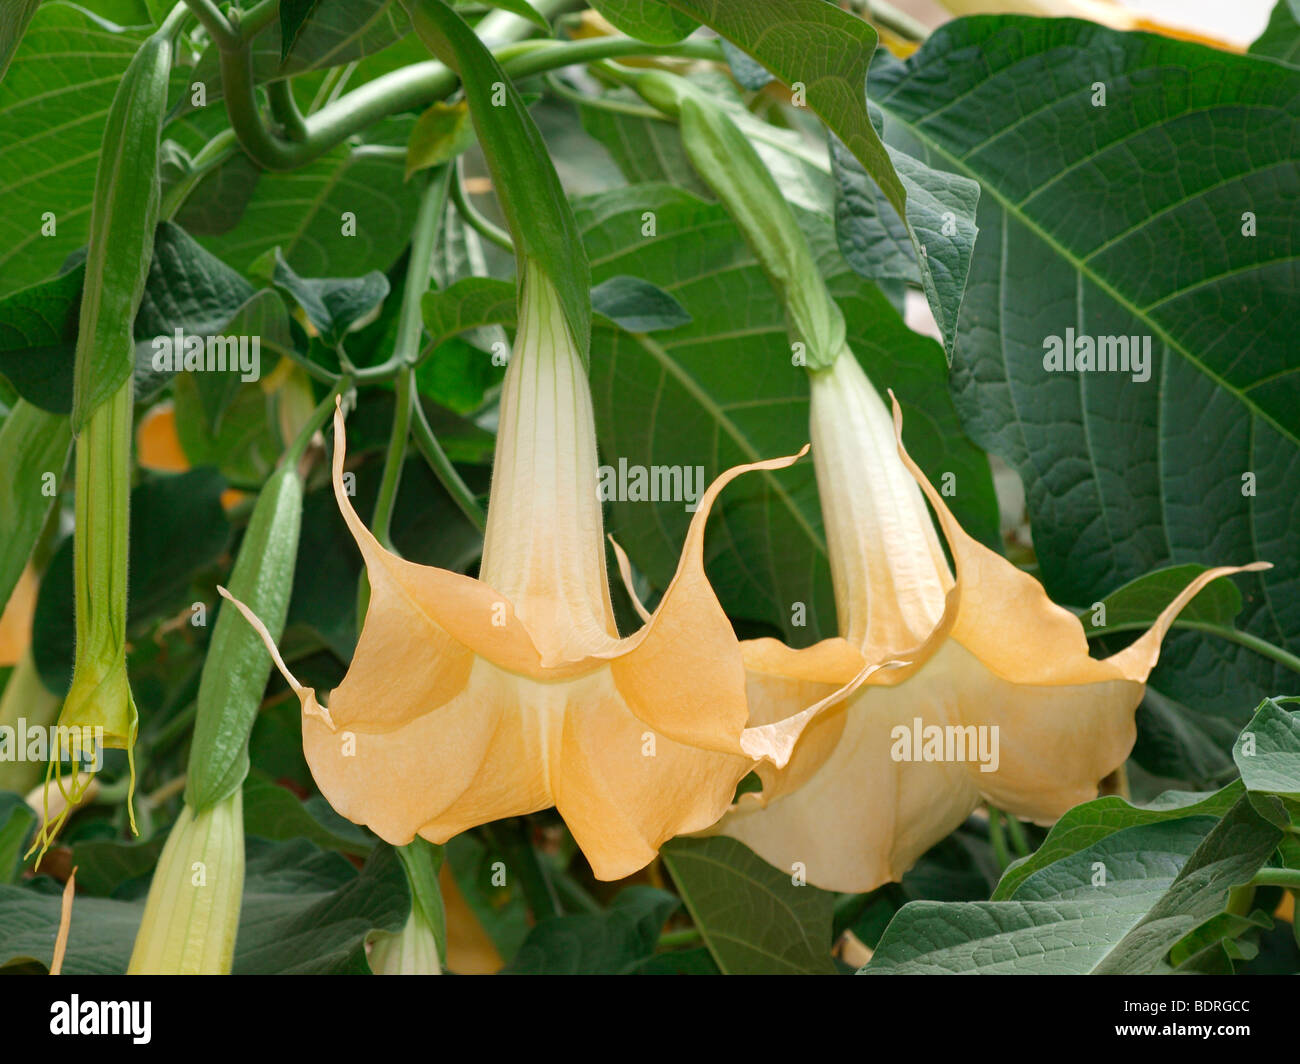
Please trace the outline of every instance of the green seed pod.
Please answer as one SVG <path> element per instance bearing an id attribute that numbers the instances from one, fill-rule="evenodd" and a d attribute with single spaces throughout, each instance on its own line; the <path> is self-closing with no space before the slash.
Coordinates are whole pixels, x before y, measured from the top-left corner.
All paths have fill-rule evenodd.
<path id="1" fill-rule="evenodd" d="M 240 789 L 249 769 L 248 738 L 272 668 L 271 657 L 258 634 L 227 603 L 219 611 L 200 681 L 196 721 L 187 777 L 186 804 L 201 813 Z M 303 484 L 292 462 L 287 462 L 265 483 L 252 514 L 229 583 L 229 592 L 255 612 L 276 639 L 282 634 L 292 589 L 303 502 Z"/>

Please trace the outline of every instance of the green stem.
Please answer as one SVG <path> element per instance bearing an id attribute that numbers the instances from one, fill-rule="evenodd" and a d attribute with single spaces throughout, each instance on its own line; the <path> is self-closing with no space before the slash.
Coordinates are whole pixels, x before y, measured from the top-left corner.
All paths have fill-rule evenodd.
<path id="1" fill-rule="evenodd" d="M 562 80 L 552 75 L 547 75 L 544 80 L 548 90 L 561 98 L 580 106 L 585 106 L 610 113 L 663 122 L 671 121 L 666 115 L 656 109 L 618 100 L 611 99 L 606 95 L 595 96 L 577 91 L 564 84 Z"/>
<path id="2" fill-rule="evenodd" d="M 274 21 L 279 12 L 279 0 L 263 0 L 247 12 L 232 12 L 232 25 L 237 32 L 241 41 L 248 42 Z"/>
<path id="3" fill-rule="evenodd" d="M 550 916 L 562 916 L 565 912 L 548 873 L 532 843 L 530 822 L 522 817 L 500 821 L 484 827 L 496 848 L 506 860 L 508 873 L 519 876 L 524 894 L 535 920 L 540 921 Z"/>
<path id="4" fill-rule="evenodd" d="M 415 63 L 365 83 L 304 120 L 305 139 L 290 142 L 268 131 L 259 112 L 250 50 L 246 42 L 238 48 L 221 49 L 221 70 L 228 117 L 241 146 L 264 170 L 298 169 L 386 116 L 403 111 L 421 109 L 452 94 L 458 83 L 455 75 L 439 62 Z M 597 38 L 547 46 L 509 44 L 495 51 L 506 73 L 515 79 L 598 59 L 639 55 L 721 59 L 721 53 L 716 41 L 690 41 L 658 47 L 628 38 Z M 526 33 L 529 24 L 510 17 L 518 26 L 506 26 L 505 35 Z M 550 8 L 568 7 L 571 0 L 550 0 Z M 539 9 L 547 2 L 538 0 Z"/>
<path id="5" fill-rule="evenodd" d="M 679 930 L 663 932 L 658 939 L 658 946 L 669 949 L 697 945 L 703 942 L 701 933 L 696 928 L 688 928 Z"/>
<path id="6" fill-rule="evenodd" d="M 686 40 L 675 44 L 652 46 L 636 39 L 624 37 L 594 37 L 546 48 L 532 49 L 503 61 L 504 71 L 516 80 L 574 65 L 585 64 L 601 60 L 653 55 L 657 57 L 698 59 L 706 61 L 725 62 L 720 42 L 715 39 Z"/>
<path id="7" fill-rule="evenodd" d="M 282 128 L 284 135 L 289 141 L 297 143 L 305 141 L 308 136 L 305 120 L 298 107 L 293 95 L 291 82 L 288 77 L 267 83 L 266 89 L 272 115 Z"/>
<path id="8" fill-rule="evenodd" d="M 1172 628 L 1197 631 L 1214 635 L 1252 650 L 1300 674 L 1300 657 L 1263 639 L 1243 630 L 1207 622 L 1180 619 L 1173 622 Z M 1088 639 L 1131 631 L 1145 631 L 1149 626 L 1147 622 L 1135 621 L 1087 631 Z"/>
<path id="9" fill-rule="evenodd" d="M 864 13 L 868 21 L 888 29 L 898 36 L 911 41 L 924 41 L 929 35 L 930 31 L 923 23 L 883 0 L 851 0 L 851 5 Z"/>
<path id="10" fill-rule="evenodd" d="M 450 165 L 453 171 L 452 186 L 452 197 L 458 211 L 466 222 L 486 239 L 513 254 L 515 249 L 511 236 L 484 216 L 472 203 L 464 187 L 462 161 L 463 157 L 457 157 Z"/>
<path id="11" fill-rule="evenodd" d="M 1280 887 L 1293 890 L 1300 890 L 1300 869 L 1294 869 L 1271 867 L 1264 867 L 1252 879 L 1249 885 L 1253 887 Z"/>
<path id="12" fill-rule="evenodd" d="M 352 387 L 353 383 L 350 377 L 343 375 L 336 380 L 330 392 L 314 409 L 311 415 L 285 453 L 283 459 L 285 463 L 296 463 L 300 462 L 312 438 L 333 414 L 337 399 Z"/>
<path id="13" fill-rule="evenodd" d="M 434 434 L 421 405 L 417 402 L 414 406 L 413 433 L 416 445 L 439 481 L 462 512 L 481 533 L 486 529 L 486 515 L 474 494 L 462 479 Z"/>
<path id="14" fill-rule="evenodd" d="M 992 806 L 988 806 L 989 831 L 990 841 L 1000 868 L 1005 870 L 1011 862 L 1004 830 L 1001 811 Z"/>
<path id="15" fill-rule="evenodd" d="M 1027 835 L 1021 822 L 1015 816 L 1007 815 L 1006 822 L 1012 846 L 1018 857 L 1027 857 L 1030 852 Z"/>
<path id="16" fill-rule="evenodd" d="M 372 519 L 372 532 L 386 550 L 396 553 L 391 540 L 391 520 L 406 454 L 407 441 L 409 437 L 414 394 L 413 382 L 414 370 L 409 364 L 399 371 L 394 389 L 396 401 L 392 430 L 385 459 L 381 484 Z"/>
<path id="17" fill-rule="evenodd" d="M 225 17 L 212 0 L 185 0 L 185 5 L 195 16 L 216 45 L 221 48 L 232 48 L 238 45 L 239 37 Z"/>
<path id="18" fill-rule="evenodd" d="M 216 135 L 192 158 L 190 171 L 167 190 L 161 204 L 160 217 L 169 220 L 173 219 L 193 191 L 208 173 L 233 155 L 236 147 L 236 139 L 233 129 L 226 128 Z"/>

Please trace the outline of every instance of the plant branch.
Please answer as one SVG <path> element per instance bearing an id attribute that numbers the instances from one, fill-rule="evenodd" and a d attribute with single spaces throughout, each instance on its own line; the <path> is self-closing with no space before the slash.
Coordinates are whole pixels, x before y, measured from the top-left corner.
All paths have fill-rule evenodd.
<path id="1" fill-rule="evenodd" d="M 458 156 L 450 165 L 452 169 L 452 182 L 451 186 L 453 201 L 462 218 L 486 239 L 513 254 L 515 249 L 511 235 L 493 223 L 474 206 L 464 186 L 462 157 Z"/>
<path id="2" fill-rule="evenodd" d="M 414 406 L 412 427 L 414 440 L 417 447 L 442 485 L 462 512 L 481 533 L 486 529 L 486 515 L 473 492 L 468 487 L 448 457 L 430 426 L 421 404 L 417 402 Z"/>

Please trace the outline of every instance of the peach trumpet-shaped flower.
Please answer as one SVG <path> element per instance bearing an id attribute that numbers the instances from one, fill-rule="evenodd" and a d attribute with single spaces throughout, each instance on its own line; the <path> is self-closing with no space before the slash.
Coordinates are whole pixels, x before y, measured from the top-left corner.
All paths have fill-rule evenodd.
<path id="1" fill-rule="evenodd" d="M 804 732 L 787 766 L 759 765 L 763 793 L 747 793 L 714 831 L 736 837 L 778 868 L 803 863 L 808 881 L 831 890 L 863 892 L 900 877 L 927 849 L 951 832 L 984 800 L 1020 818 L 1048 824 L 1074 805 L 1097 796 L 1097 782 L 1124 762 L 1135 741 L 1134 715 L 1164 635 L 1181 609 L 1213 578 L 1269 565 L 1208 569 L 1184 589 L 1140 639 L 1105 660 L 1091 658 L 1081 621 L 1049 599 L 1039 582 L 967 535 L 902 446 L 900 408 L 891 416 L 850 350 L 828 368 L 811 374 L 813 452 L 842 636 L 796 651 L 768 638 L 744 643 L 752 724 L 763 725 L 824 698 L 830 700 Z M 956 573 L 949 566 L 925 504 L 928 497 L 951 551 Z M 861 675 L 865 663 L 897 658 L 908 664 Z M 847 683 L 847 697 L 829 697 Z"/>
<path id="2" fill-rule="evenodd" d="M 651 862 L 664 840 L 713 824 L 729 808 L 736 784 L 761 757 L 784 763 L 802 720 L 747 730 L 746 680 L 740 645 L 703 572 L 702 543 L 709 509 L 724 485 L 746 469 L 777 469 L 796 460 L 784 458 L 731 469 L 708 488 L 691 523 L 677 572 L 649 623 L 626 639 L 616 633 L 606 572 L 593 410 L 582 360 L 550 280 L 529 263 L 525 271 L 517 338 L 504 383 L 489 509 L 479 579 L 409 562 L 385 550 L 359 519 L 343 488 L 344 435 L 342 413 L 336 414 L 333 476 L 338 504 L 366 562 L 372 597 L 349 672 L 323 706 L 313 691 L 294 684 L 303 706 L 304 753 L 321 792 L 337 811 L 394 844 L 406 844 L 417 834 L 437 844 L 478 824 L 555 806 L 601 879 L 623 878 Z"/>

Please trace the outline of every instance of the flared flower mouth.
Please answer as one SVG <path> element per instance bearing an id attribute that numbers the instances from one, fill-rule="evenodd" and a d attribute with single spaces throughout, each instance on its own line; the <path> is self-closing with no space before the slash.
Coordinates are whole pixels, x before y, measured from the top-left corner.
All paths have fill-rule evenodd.
<path id="1" fill-rule="evenodd" d="M 1105 659 L 1092 658 L 1081 621 L 1049 599 L 1039 582 L 967 535 L 901 443 L 902 413 L 895 399 L 892 417 L 850 352 L 812 382 L 814 451 L 843 636 L 796 652 L 771 639 L 745 643 L 752 726 L 780 719 L 819 698 L 828 699 L 784 768 L 760 764 L 763 792 L 746 795 L 714 831 L 735 836 L 778 867 L 802 863 L 809 881 L 829 889 L 860 892 L 901 877 L 920 855 L 960 824 L 983 800 L 1021 818 L 1047 823 L 1096 794 L 1098 782 L 1124 762 L 1135 740 L 1134 714 L 1165 634 L 1183 607 L 1208 583 L 1221 576 L 1268 568 L 1268 562 L 1207 570 L 1189 584 L 1133 645 Z M 925 507 L 928 499 L 954 560 L 950 570 Z M 885 657 L 904 659 L 897 668 L 861 671 Z M 856 690 L 842 686 L 857 674 Z"/>
<path id="2" fill-rule="evenodd" d="M 594 421 L 582 362 L 545 275 L 527 272 L 518 337 L 506 377 L 480 578 L 411 563 L 385 549 L 356 515 L 343 485 L 345 438 L 342 414 L 336 411 L 333 473 L 337 502 L 365 560 L 372 591 L 365 622 L 349 672 L 323 706 L 313 691 L 293 683 L 303 705 L 304 751 L 320 790 L 339 812 L 398 845 L 418 834 L 436 843 L 479 824 L 556 805 L 600 878 L 621 878 L 646 865 L 668 837 L 710 826 L 727 810 L 737 784 L 759 758 L 784 764 L 807 717 L 750 730 L 741 647 L 703 572 L 703 537 L 711 506 L 724 486 L 747 469 L 782 469 L 799 456 L 756 463 L 725 472 L 707 489 L 691 522 L 676 575 L 643 628 L 623 638 L 615 630 L 605 567 Z"/>

